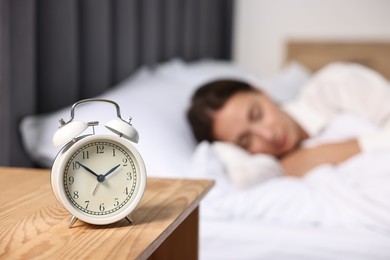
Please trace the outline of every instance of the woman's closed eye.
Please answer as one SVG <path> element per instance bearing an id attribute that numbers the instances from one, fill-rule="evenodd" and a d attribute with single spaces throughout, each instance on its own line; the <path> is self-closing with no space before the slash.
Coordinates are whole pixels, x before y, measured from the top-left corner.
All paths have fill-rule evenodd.
<path id="1" fill-rule="evenodd" d="M 249 111 L 248 118 L 250 122 L 255 122 L 261 119 L 262 119 L 263 114 L 259 104 L 256 102 L 254 102 L 251 106 Z"/>
<path id="2" fill-rule="evenodd" d="M 256 122 L 262 119 L 263 115 L 262 110 L 260 106 L 257 102 L 253 102 L 249 108 L 248 113 L 248 121 L 251 123 Z M 252 143 L 253 136 L 251 132 L 248 130 L 238 136 L 236 143 L 241 147 L 247 150 L 251 147 Z"/>

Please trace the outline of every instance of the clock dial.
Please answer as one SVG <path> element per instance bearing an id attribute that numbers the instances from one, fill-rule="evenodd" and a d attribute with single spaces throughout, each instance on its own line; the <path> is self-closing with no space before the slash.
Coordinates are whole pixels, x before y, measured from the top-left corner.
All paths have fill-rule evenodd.
<path id="1" fill-rule="evenodd" d="M 63 184 L 65 193 L 68 200 L 77 210 L 92 217 L 101 218 L 117 214 L 126 208 L 127 205 L 132 202 L 139 187 L 139 168 L 132 152 L 124 146 L 111 140 L 97 140 L 85 144 L 75 151 L 70 157 L 66 164 L 63 177 Z"/>
<path id="2" fill-rule="evenodd" d="M 119 106 L 116 102 L 106 99 L 94 98 L 77 101 L 71 108 L 71 119 L 67 122 L 60 118 L 60 127 L 53 135 L 53 142 L 54 146 L 64 145 L 54 160 L 51 171 L 51 184 L 54 195 L 61 205 L 73 215 L 68 227 L 72 227 L 75 220 L 79 219 L 91 224 L 103 225 L 113 223 L 124 218 L 130 220 L 129 216 L 141 200 L 145 191 L 147 178 L 145 164 L 138 151 L 129 141 L 137 143 L 139 138 L 138 133 L 130 123 L 121 118 Z M 96 134 L 93 127 L 93 134 L 80 135 L 89 126 L 96 127 L 99 121 L 84 122 L 80 121 L 74 121 L 75 109 L 78 105 L 91 102 L 105 102 L 115 106 L 117 118 L 106 123 L 105 127 L 115 134 Z"/>

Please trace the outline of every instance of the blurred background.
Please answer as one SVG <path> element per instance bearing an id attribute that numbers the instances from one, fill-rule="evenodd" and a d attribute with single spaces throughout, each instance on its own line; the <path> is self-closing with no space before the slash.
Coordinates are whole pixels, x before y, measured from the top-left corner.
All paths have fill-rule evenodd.
<path id="1" fill-rule="evenodd" d="M 184 0 L 68 0 L 0 0 L 0 137 L 0 165 L 19 166 L 34 166 L 24 151 L 18 126 L 25 116 L 51 112 L 73 103 L 82 98 L 95 96 L 112 87 L 142 66 L 155 66 L 160 63 L 175 58 L 190 61 L 205 59 L 227 60 L 260 76 L 273 77 L 285 63 L 286 43 L 293 40 L 324 41 L 366 41 L 385 42 L 390 40 L 390 1 L 386 0 Z"/>
<path id="2" fill-rule="evenodd" d="M 260 0 L 236 0 L 234 17 L 233 60 L 239 65 L 252 70 L 261 75 L 275 75 L 285 59 L 285 46 L 287 41 L 296 39 L 300 40 L 335 41 L 390 41 L 390 1 L 384 0 Z"/>

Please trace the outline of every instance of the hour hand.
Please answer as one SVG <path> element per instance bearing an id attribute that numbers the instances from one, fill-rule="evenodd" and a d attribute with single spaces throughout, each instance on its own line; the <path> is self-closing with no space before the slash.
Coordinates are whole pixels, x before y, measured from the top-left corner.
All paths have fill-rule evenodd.
<path id="1" fill-rule="evenodd" d="M 104 174 L 104 177 L 106 177 L 117 169 L 120 165 L 119 163 L 118 165 L 114 167 Z"/>
<path id="2" fill-rule="evenodd" d="M 79 162 L 77 162 L 80 166 L 90 173 L 97 177 L 100 175 L 97 174 L 89 168 L 88 167 L 84 165 Z"/>

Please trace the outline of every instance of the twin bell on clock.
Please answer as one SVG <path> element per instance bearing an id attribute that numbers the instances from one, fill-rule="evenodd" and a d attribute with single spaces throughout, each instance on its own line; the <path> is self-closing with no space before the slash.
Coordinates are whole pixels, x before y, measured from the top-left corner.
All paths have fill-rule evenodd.
<path id="1" fill-rule="evenodd" d="M 140 202 L 146 187 L 146 170 L 144 162 L 138 150 L 131 143 L 137 143 L 139 139 L 138 133 L 131 123 L 122 119 L 119 105 L 113 101 L 105 99 L 86 99 L 76 102 L 71 109 L 71 118 L 66 122 L 60 119 L 60 126 L 53 136 L 53 146 L 63 146 L 54 160 L 51 172 L 51 185 L 55 196 L 64 208 L 72 214 L 69 227 L 78 219 L 91 224 L 102 225 L 113 223 L 125 218 L 131 222 L 130 214 Z M 93 102 L 103 102 L 116 106 L 116 118 L 107 122 L 105 126 L 113 134 L 96 134 L 94 127 L 100 123 L 96 121 L 87 122 L 74 120 L 76 108 L 80 105 Z M 88 127 L 93 127 L 93 133 L 82 135 Z"/>

